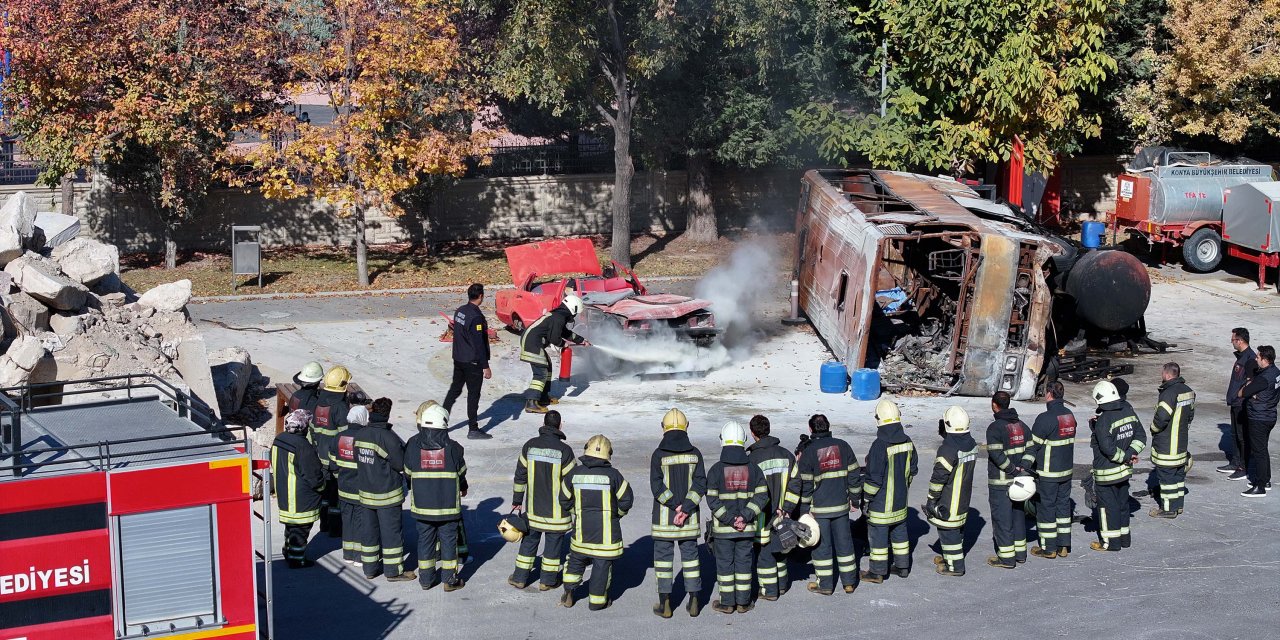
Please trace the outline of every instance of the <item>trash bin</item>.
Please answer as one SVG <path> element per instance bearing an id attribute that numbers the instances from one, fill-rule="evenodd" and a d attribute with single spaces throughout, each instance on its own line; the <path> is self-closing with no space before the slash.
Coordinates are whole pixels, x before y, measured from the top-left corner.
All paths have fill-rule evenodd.
<path id="1" fill-rule="evenodd" d="M 260 226 L 232 226 L 231 238 L 232 256 L 232 279 L 233 291 L 238 285 L 237 276 L 257 275 L 258 287 L 262 288 Z"/>

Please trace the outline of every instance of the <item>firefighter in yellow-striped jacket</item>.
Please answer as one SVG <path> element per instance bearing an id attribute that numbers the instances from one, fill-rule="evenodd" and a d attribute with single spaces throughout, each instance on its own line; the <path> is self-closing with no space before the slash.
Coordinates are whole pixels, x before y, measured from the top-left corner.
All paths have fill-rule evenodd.
<path id="1" fill-rule="evenodd" d="M 877 405 L 875 414 L 878 425 L 877 435 L 868 452 L 864 476 L 863 493 L 865 497 L 870 559 L 867 571 L 861 573 L 861 580 L 872 583 L 882 583 L 889 573 L 891 549 L 893 557 L 893 573 L 904 578 L 910 574 L 911 562 L 907 522 L 909 487 L 918 470 L 917 452 L 911 439 L 906 435 L 902 425 L 898 406 L 890 399 L 882 399 Z"/>
<path id="2" fill-rule="evenodd" d="M 540 591 L 547 591 L 560 586 L 564 539 L 571 526 L 570 513 L 561 507 L 560 498 L 562 481 L 577 464 L 572 449 L 565 442 L 560 412 L 550 411 L 544 415 L 543 425 L 536 436 L 525 443 L 518 459 L 515 471 L 512 503 L 514 511 L 524 511 L 530 529 L 521 539 L 513 573 L 508 579 L 509 585 L 523 590 L 529 583 L 540 542 L 544 542 L 540 570 Z"/>
<path id="3" fill-rule="evenodd" d="M 672 617 L 671 595 L 675 576 L 675 552 L 679 547 L 683 578 L 688 599 L 687 610 L 690 616 L 697 616 L 700 611 L 701 583 L 698 545 L 699 527 L 699 505 L 707 489 L 707 478 L 702 454 L 691 442 L 687 434 L 688 420 L 683 412 L 673 407 L 662 418 L 663 437 L 651 457 L 650 482 L 653 497 L 652 532 L 654 552 L 654 564 L 658 590 L 658 601 L 652 609 L 656 615 L 666 618 Z"/>
<path id="4" fill-rule="evenodd" d="M 404 455 L 404 470 L 409 479 L 411 494 L 411 513 L 416 522 L 418 537 L 418 577 L 422 590 L 429 590 L 437 584 L 437 575 L 447 593 L 461 588 L 466 585 L 458 574 L 458 542 L 462 511 L 462 499 L 468 492 L 467 471 L 463 447 L 448 437 L 449 413 L 440 404 L 430 401 L 420 405 L 416 413 L 419 432 L 406 443 Z"/>
<path id="5" fill-rule="evenodd" d="M 284 432 L 277 436 L 271 449 L 272 483 L 277 502 L 278 518 L 285 528 L 285 542 L 283 552 L 289 568 L 311 567 L 313 562 L 304 558 L 311 527 L 319 518 L 325 481 L 315 447 L 306 437 L 311 417 L 307 411 L 298 409 L 285 416 Z"/>
<path id="6" fill-rule="evenodd" d="M 388 581 L 407 581 L 417 578 L 413 570 L 404 571 L 404 547 L 401 514 L 404 497 L 403 478 L 404 443 L 392 429 L 389 421 L 392 401 L 386 397 L 375 400 L 371 406 L 370 424 L 359 432 L 355 441 L 358 489 L 361 502 L 369 510 L 364 520 L 365 530 L 362 536 L 362 567 L 365 577 L 371 579 L 384 574 Z"/>
<path id="7" fill-rule="evenodd" d="M 1172 519 L 1183 512 L 1186 474 L 1190 461 L 1188 447 L 1189 428 L 1194 416 L 1196 400 L 1195 392 L 1187 385 L 1181 376 L 1179 364 L 1171 362 L 1164 365 L 1158 403 L 1151 428 L 1151 456 L 1159 488 L 1158 494 L 1159 505 L 1150 512 L 1150 516 Z"/>
<path id="8" fill-rule="evenodd" d="M 745 428 L 731 420 L 721 430 L 721 459 L 713 465 L 707 476 L 707 501 L 711 516 L 711 537 L 715 555 L 720 598 L 712 607 L 720 613 L 746 613 L 752 609 L 755 578 L 752 568 L 755 564 L 754 545 L 761 516 L 768 503 L 768 489 L 763 472 L 749 460 L 745 450 L 747 437 Z"/>
<path id="9" fill-rule="evenodd" d="M 572 513 L 574 522 L 568 561 L 563 578 L 565 590 L 561 600 L 562 606 L 571 607 L 575 604 L 574 590 L 581 581 L 584 572 L 590 564 L 589 602 L 591 611 L 600 610 L 609 606 L 608 592 L 613 561 L 622 555 L 623 543 L 620 521 L 633 506 L 633 493 L 629 484 L 618 471 L 611 466 L 612 444 L 604 435 L 595 435 L 588 440 L 579 463 L 566 477 L 561 486 L 561 508 Z"/>
<path id="10" fill-rule="evenodd" d="M 947 576 L 963 576 L 965 572 L 964 551 L 964 532 L 971 498 L 972 484 L 978 446 L 971 434 L 969 417 L 962 407 L 952 406 L 946 410 L 940 427 L 944 435 L 944 440 L 937 453 L 926 502 L 922 511 L 938 531 L 941 555 L 934 559 L 937 573 Z"/>
<path id="11" fill-rule="evenodd" d="M 789 517 L 799 501 L 799 495 L 789 492 L 789 485 L 799 474 L 794 455 L 780 444 L 779 439 L 771 435 L 771 425 L 767 416 L 757 415 L 750 419 L 749 428 L 754 441 L 746 450 L 750 461 L 759 468 L 765 477 L 769 499 L 758 524 L 759 529 L 757 575 L 761 590 L 761 599 L 774 601 L 789 588 L 786 556 L 777 540 L 772 535 L 771 521 L 776 516 L 785 515 Z"/>

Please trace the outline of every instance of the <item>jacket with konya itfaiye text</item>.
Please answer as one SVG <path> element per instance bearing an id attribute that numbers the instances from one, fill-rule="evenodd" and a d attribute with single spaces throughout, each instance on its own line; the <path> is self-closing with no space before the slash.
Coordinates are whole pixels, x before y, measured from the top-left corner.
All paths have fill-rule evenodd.
<path id="1" fill-rule="evenodd" d="M 1180 467 L 1185 465 L 1189 456 L 1188 447 L 1189 428 L 1194 416 L 1196 400 L 1195 392 L 1179 377 L 1162 383 L 1159 389 L 1159 399 L 1151 427 L 1151 459 L 1154 465 L 1164 467 Z"/>
<path id="2" fill-rule="evenodd" d="M 373 414 L 369 425 L 359 431 L 355 440 L 355 448 L 357 463 L 357 486 L 361 503 L 368 508 L 399 508 L 404 498 L 403 480 L 404 461 L 404 443 L 392 429 L 387 415 Z"/>
<path id="3" fill-rule="evenodd" d="M 1146 432 L 1132 407 L 1122 399 L 1099 405 L 1099 412 L 1092 424 L 1091 445 L 1094 454 L 1092 475 L 1096 485 L 1112 485 L 1127 481 L 1132 475 L 1131 457 L 1140 453 L 1146 447 Z"/>
<path id="4" fill-rule="evenodd" d="M 467 468 L 462 445 L 449 438 L 447 430 L 419 428 L 419 433 L 410 438 L 405 447 L 404 460 L 404 472 L 409 477 L 411 502 L 410 510 L 415 519 L 427 522 L 448 522 L 460 520 L 462 516 L 462 496 L 468 491 Z"/>
<path id="5" fill-rule="evenodd" d="M 570 544 L 571 550 L 593 558 L 616 558 L 622 556 L 623 542 L 620 520 L 630 511 L 634 499 L 632 489 L 621 473 L 612 467 L 608 461 L 590 456 L 581 456 L 578 463 L 562 482 L 561 505 L 562 509 L 572 514 L 574 522 Z"/>
<path id="6" fill-rule="evenodd" d="M 866 511 L 869 524 L 890 525 L 904 521 L 908 514 L 908 493 L 911 482 L 918 471 L 917 451 L 911 439 L 906 435 L 900 422 L 881 425 L 867 455 L 863 488 L 867 501 Z"/>
<path id="7" fill-rule="evenodd" d="M 571 523 L 570 512 L 561 506 L 561 484 L 577 464 L 572 450 L 565 442 L 565 434 L 558 428 L 544 426 L 539 429 L 539 435 L 527 441 L 522 448 L 514 473 L 512 505 L 523 505 L 530 528 L 538 531 L 555 532 L 569 531 Z"/>

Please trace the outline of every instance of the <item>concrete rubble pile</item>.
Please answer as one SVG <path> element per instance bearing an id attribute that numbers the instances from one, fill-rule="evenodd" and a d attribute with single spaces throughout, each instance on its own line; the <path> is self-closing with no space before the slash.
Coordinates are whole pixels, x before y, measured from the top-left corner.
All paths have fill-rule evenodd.
<path id="1" fill-rule="evenodd" d="M 0 345 L 0 387 L 44 382 L 130 374 L 153 374 L 186 386 L 210 405 L 216 404 L 204 342 L 184 309 L 191 296 L 191 281 L 185 280 L 159 286 L 138 296 L 119 279 L 119 250 L 114 246 L 76 235 L 80 228 L 57 214 L 36 214 L 34 200 L 20 191 L 7 199 L 0 209 L 0 299 L 3 304 L 3 338 Z"/>

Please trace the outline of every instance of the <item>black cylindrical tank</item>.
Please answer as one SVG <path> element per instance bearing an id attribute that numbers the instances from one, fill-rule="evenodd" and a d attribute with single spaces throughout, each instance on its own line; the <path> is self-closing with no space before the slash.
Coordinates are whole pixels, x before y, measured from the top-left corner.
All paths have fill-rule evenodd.
<path id="1" fill-rule="evenodd" d="M 1151 283 L 1145 267 L 1135 256 L 1121 250 L 1103 249 L 1082 252 L 1068 273 L 1065 290 L 1076 300 L 1076 311 L 1079 317 L 1095 327 L 1109 331 L 1119 331 L 1130 327 L 1142 317 L 1150 301 Z"/>

